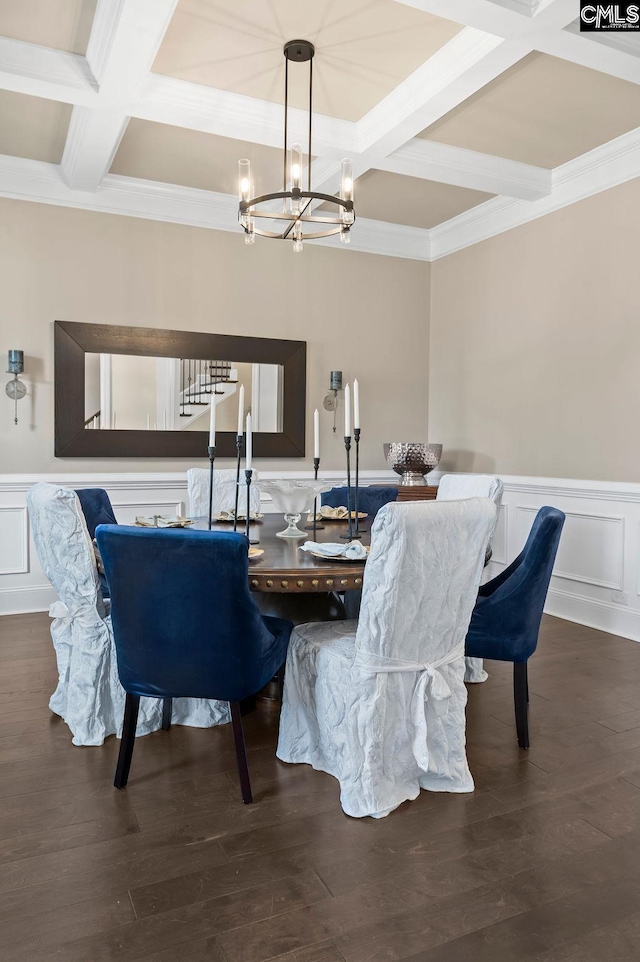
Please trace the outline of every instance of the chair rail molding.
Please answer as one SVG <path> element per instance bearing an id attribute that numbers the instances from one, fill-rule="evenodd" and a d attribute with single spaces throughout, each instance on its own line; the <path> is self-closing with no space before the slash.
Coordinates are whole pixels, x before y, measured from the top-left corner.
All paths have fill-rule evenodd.
<path id="1" fill-rule="evenodd" d="M 494 541 L 494 554 L 489 571 L 494 576 L 520 552 L 537 509 L 546 504 L 555 506 L 566 512 L 567 517 L 545 611 L 553 615 L 640 641 L 640 484 L 502 475 L 504 486 L 503 504 Z M 119 521 L 132 522 L 136 514 L 164 513 L 188 510 L 185 472 L 80 473 L 0 475 L 0 614 L 46 611 L 56 597 L 40 566 L 30 538 L 25 495 L 34 482 L 45 481 L 75 488 L 101 485 L 108 491 Z M 361 471 L 362 483 L 398 482 L 397 475 L 386 469 Z M 292 469 L 279 471 L 260 471 L 261 478 L 312 478 L 311 470 Z M 326 479 L 343 484 L 346 475 L 342 469 L 321 471 Z M 269 498 L 263 496 L 263 511 L 274 511 Z M 436 484 L 441 472 L 433 472 L 428 479 Z"/>

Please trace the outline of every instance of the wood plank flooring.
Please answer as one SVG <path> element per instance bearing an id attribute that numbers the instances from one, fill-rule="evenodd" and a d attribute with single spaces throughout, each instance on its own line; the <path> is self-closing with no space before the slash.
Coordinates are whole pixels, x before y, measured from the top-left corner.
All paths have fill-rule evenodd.
<path id="1" fill-rule="evenodd" d="M 530 665 L 531 751 L 520 752 L 515 737 L 510 666 L 488 662 L 489 682 L 470 687 L 468 713 L 469 762 L 477 784 L 475 794 L 456 796 L 425 793 L 382 820 L 353 820 L 341 813 L 335 780 L 304 766 L 285 766 L 274 759 L 278 719 L 274 704 L 265 701 L 245 720 L 255 804 L 241 805 L 231 733 L 227 727 L 204 731 L 179 727 L 138 740 L 128 790 L 119 793 L 111 787 L 118 744 L 113 737 L 101 748 L 73 748 L 67 727 L 46 707 L 56 679 L 46 614 L 0 617 L 0 961 L 5 962 L 268 962 L 591 962 L 640 960 L 640 644 L 549 617 L 544 620 L 539 650 Z"/>

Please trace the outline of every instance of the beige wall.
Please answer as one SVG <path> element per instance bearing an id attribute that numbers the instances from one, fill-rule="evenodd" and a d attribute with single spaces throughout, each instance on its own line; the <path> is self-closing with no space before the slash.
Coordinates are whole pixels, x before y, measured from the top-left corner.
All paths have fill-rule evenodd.
<path id="1" fill-rule="evenodd" d="M 640 246 L 640 180 L 635 180 L 432 263 L 429 439 L 445 444 L 442 465 L 445 469 L 494 471 L 512 474 L 640 482 L 639 406 L 640 398 L 640 296 L 638 287 Z"/>
<path id="2" fill-rule="evenodd" d="M 58 319 L 300 339 L 308 341 L 307 459 L 259 462 L 263 468 L 297 469 L 311 464 L 313 407 L 321 409 L 322 453 L 325 468 L 343 466 L 342 430 L 331 434 L 332 416 L 320 407 L 332 369 L 342 369 L 348 380 L 358 375 L 362 389 L 363 467 L 383 468 L 382 441 L 400 437 L 426 438 L 428 347 L 429 269 L 425 263 L 307 245 L 303 255 L 293 255 L 290 245 L 264 240 L 247 249 L 241 235 L 18 201 L 0 200 L 0 357 L 10 348 L 24 349 L 30 396 L 19 404 L 19 426 L 14 427 L 11 402 L 0 399 L 0 472 L 154 471 L 186 468 L 192 461 L 55 459 L 53 453 L 53 320 Z"/>

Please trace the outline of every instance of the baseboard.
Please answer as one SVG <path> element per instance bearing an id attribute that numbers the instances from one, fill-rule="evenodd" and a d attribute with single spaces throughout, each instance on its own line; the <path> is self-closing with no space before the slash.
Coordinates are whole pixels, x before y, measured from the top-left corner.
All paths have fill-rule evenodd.
<path id="1" fill-rule="evenodd" d="M 47 611 L 52 604 L 57 600 L 57 596 L 53 588 L 49 585 L 37 585 L 35 586 L 21 586 L 10 588 L 0 588 L 0 616 Z"/>
<path id="2" fill-rule="evenodd" d="M 640 642 L 640 612 L 631 608 L 551 588 L 548 593 L 545 609 L 545 613 L 589 627 Z"/>

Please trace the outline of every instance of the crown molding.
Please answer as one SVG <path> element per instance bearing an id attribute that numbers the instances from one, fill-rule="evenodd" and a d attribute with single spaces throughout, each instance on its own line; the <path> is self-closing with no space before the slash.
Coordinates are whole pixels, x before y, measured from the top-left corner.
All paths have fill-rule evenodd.
<path id="1" fill-rule="evenodd" d="M 620 137 L 554 169 L 552 173 L 552 191 L 549 196 L 533 202 L 496 197 L 430 230 L 431 259 L 435 260 L 565 207 L 640 176 L 640 127 Z"/>
<path id="2" fill-rule="evenodd" d="M 98 191 L 72 190 L 66 182 L 60 166 L 41 162 L 0 155 L 0 196 L 9 198 L 167 222 L 208 229 L 229 231 L 237 234 L 240 242 L 237 196 L 110 174 L 105 177 Z M 352 232 L 350 245 L 341 245 L 338 236 L 306 243 L 337 247 L 346 252 L 352 251 L 427 261 L 430 257 L 429 230 L 359 218 L 357 232 Z"/>

